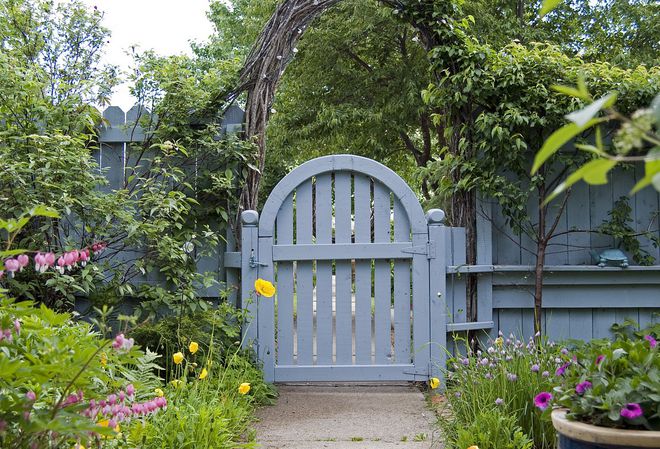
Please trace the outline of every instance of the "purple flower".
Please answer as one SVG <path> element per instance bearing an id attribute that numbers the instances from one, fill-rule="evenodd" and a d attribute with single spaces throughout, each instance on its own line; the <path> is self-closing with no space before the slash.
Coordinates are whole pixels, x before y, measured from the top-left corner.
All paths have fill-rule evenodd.
<path id="1" fill-rule="evenodd" d="M 515 382 L 517 379 L 517 375 L 513 373 L 508 373 L 507 375 L 507 379 L 512 382 Z"/>
<path id="2" fill-rule="evenodd" d="M 578 395 L 583 395 L 586 390 L 591 388 L 593 384 L 589 381 L 583 381 L 585 382 L 581 382 L 576 385 L 575 390 Z"/>
<path id="3" fill-rule="evenodd" d="M 484 377 L 487 379 L 492 379 L 493 377 L 493 375 L 489 372 L 487 372 Z"/>
<path id="4" fill-rule="evenodd" d="M 26 394 L 26 399 L 30 401 L 35 401 L 36 399 L 36 394 L 32 391 L 28 391 Z"/>
<path id="5" fill-rule="evenodd" d="M 133 385 L 132 384 L 128 384 L 126 387 L 126 394 L 129 396 L 133 396 L 135 393 L 135 389 Z"/>
<path id="6" fill-rule="evenodd" d="M 542 375 L 542 377 L 546 378 L 550 376 L 550 373 L 547 371 L 543 371 L 541 375 Z"/>
<path id="7" fill-rule="evenodd" d="M 534 403 L 536 407 L 542 410 L 545 410 L 550 404 L 553 398 L 552 394 L 548 392 L 542 392 L 538 394 L 537 394 L 534 399 Z"/>
<path id="8" fill-rule="evenodd" d="M 652 336 L 651 335 L 647 335 L 643 338 L 649 342 L 651 348 L 655 348 L 657 344 L 657 343 L 656 339 Z"/>
<path id="9" fill-rule="evenodd" d="M 18 320 L 20 319 L 15 319 L 14 322 L 14 328 L 18 336 L 20 334 L 21 326 L 21 322 Z M 652 347 L 654 346 L 653 344 Z"/>
<path id="10" fill-rule="evenodd" d="M 504 401 L 502 400 L 504 399 L 498 398 L 495 400 L 495 404 L 499 406 L 500 405 L 502 405 Z"/>
<path id="11" fill-rule="evenodd" d="M 563 355 L 567 355 L 568 354 L 568 350 L 566 348 L 562 348 L 560 351 Z"/>
<path id="12" fill-rule="evenodd" d="M 469 359 L 467 358 L 463 358 L 461 361 L 462 365 L 466 366 L 469 365 Z"/>
<path id="13" fill-rule="evenodd" d="M 565 373 L 566 369 L 571 363 L 572 362 L 567 362 L 564 364 L 556 370 L 555 374 L 557 377 L 561 376 Z"/>
<path id="14" fill-rule="evenodd" d="M 595 361 L 595 364 L 598 365 L 599 365 L 602 360 L 603 360 L 605 356 L 601 354 L 602 355 L 598 355 Z"/>
<path id="15" fill-rule="evenodd" d="M 640 405 L 636 403 L 629 403 L 621 410 L 620 414 L 623 418 L 634 419 L 639 417 L 644 413 Z"/>
<path id="16" fill-rule="evenodd" d="M 487 366 L 489 362 L 490 361 L 486 358 L 483 358 L 480 362 L 482 366 Z"/>
<path id="17" fill-rule="evenodd" d="M 538 372 L 540 370 L 540 366 L 537 364 L 533 364 L 531 367 L 531 371 L 534 372 Z"/>
<path id="18" fill-rule="evenodd" d="M 456 398 L 460 398 L 461 396 L 461 392 L 455 392 L 454 394 Z"/>

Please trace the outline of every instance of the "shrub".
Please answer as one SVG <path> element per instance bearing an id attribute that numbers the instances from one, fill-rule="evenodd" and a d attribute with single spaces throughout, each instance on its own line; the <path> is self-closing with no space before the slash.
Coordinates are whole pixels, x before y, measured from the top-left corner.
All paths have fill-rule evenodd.
<path id="1" fill-rule="evenodd" d="M 153 387 L 161 383 L 152 373 L 156 356 L 143 353 L 133 346 L 133 342 L 118 336 L 114 341 L 102 339 L 88 323 L 74 322 L 69 314 L 56 313 L 43 305 L 37 309 L 31 302 L 14 302 L 3 297 L 0 301 L 0 436 L 0 447 L 7 448 L 73 447 L 77 442 L 85 444 L 90 440 L 98 441 L 99 435 L 113 436 L 114 421 L 119 422 L 130 417 L 132 413 L 110 407 L 105 409 L 100 401 L 107 401 L 109 406 L 129 406 L 146 403 L 153 399 Z"/>
<path id="2" fill-rule="evenodd" d="M 559 368 L 555 381 L 557 386 L 552 390 L 543 390 L 535 400 L 538 407 L 545 410 L 545 416 L 550 412 L 553 394 L 555 399 L 555 404 L 569 409 L 568 418 L 601 426 L 622 428 L 660 430 L 660 353 L 656 339 L 660 334 L 660 324 L 642 331 L 633 331 L 631 322 L 625 325 L 614 327 L 616 337 L 614 341 L 606 340 L 594 340 L 578 348 L 571 353 L 571 357 Z"/>
<path id="3" fill-rule="evenodd" d="M 537 343 L 531 338 L 527 344 L 510 336 L 506 338 L 501 336 L 490 344 L 486 351 L 469 352 L 466 356 L 460 355 L 450 360 L 447 384 L 447 400 L 448 412 L 441 415 L 440 424 L 447 438 L 446 447 L 463 449 L 471 445 L 498 448 L 527 448 L 527 439 L 533 440 L 535 448 L 554 448 L 555 435 L 551 423 L 541 419 L 532 404 L 533 396 L 539 391 L 552 385 L 552 378 L 558 365 L 563 359 L 562 350 L 552 342 L 542 341 Z M 473 438 L 465 445 L 467 437 Z"/>
<path id="4" fill-rule="evenodd" d="M 215 449 L 245 447 L 255 447 L 249 427 L 255 406 L 272 402 L 274 395 L 273 387 L 264 383 L 261 371 L 252 364 L 247 356 L 237 350 L 222 364 L 213 359 L 214 350 L 211 336 L 211 344 L 206 351 L 195 341 L 179 347 L 172 357 L 174 368 L 170 381 L 164 393 L 168 400 L 168 411 L 143 422 L 133 422 L 127 436 L 127 443 L 144 448 L 176 448 L 194 446 Z"/>

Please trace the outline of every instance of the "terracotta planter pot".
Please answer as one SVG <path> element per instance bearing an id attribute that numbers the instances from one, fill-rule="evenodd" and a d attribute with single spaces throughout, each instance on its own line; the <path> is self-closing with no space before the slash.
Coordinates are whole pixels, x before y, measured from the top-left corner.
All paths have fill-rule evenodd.
<path id="1" fill-rule="evenodd" d="M 559 435 L 558 449 L 619 449 L 660 448 L 660 431 L 628 430 L 596 426 L 575 421 L 571 421 L 566 418 L 566 409 L 557 409 L 552 412 L 552 422 Z"/>

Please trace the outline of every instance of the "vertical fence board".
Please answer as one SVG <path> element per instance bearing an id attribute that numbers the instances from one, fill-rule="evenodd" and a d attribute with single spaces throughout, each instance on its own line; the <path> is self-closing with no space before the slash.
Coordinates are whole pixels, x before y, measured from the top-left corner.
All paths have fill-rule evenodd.
<path id="1" fill-rule="evenodd" d="M 375 364 L 388 363 L 391 359 L 391 287 L 390 264 L 388 260 L 377 260 L 373 263 L 375 267 L 374 288 L 374 295 L 375 307 L 374 311 L 375 331 Z M 381 243 L 390 242 L 390 218 L 391 214 L 390 197 L 390 191 L 379 182 L 374 184 L 374 243 Z"/>
<path id="2" fill-rule="evenodd" d="M 332 304 L 332 261 L 317 261 L 316 282 L 316 316 L 317 338 L 317 364 L 322 365 L 333 364 L 333 327 Z M 332 187 L 330 174 L 324 174 L 316 177 L 315 211 L 316 215 L 316 242 L 320 244 L 332 244 Z"/>
<path id="3" fill-rule="evenodd" d="M 479 198 L 477 204 L 477 218 L 476 222 L 477 240 L 477 251 L 476 260 L 477 264 L 485 265 L 489 265 L 493 264 L 493 257 L 492 246 L 493 238 L 492 225 L 490 218 L 492 215 L 492 203 Z M 485 273 L 477 277 L 477 321 L 492 321 L 492 274 Z"/>
<path id="4" fill-rule="evenodd" d="M 247 322 L 243 324 L 243 346 L 253 348 L 256 353 L 257 348 L 256 345 L 258 320 L 257 309 L 255 298 L 250 293 L 254 291 L 254 284 L 258 275 L 257 270 L 249 265 L 250 257 L 258 258 L 258 215 L 256 211 L 244 211 L 241 215 L 242 228 L 241 237 L 241 246 L 242 250 L 241 265 L 241 308 L 245 309 L 248 315 Z"/>
<path id="5" fill-rule="evenodd" d="M 522 309 L 522 323 L 521 325 L 522 337 L 526 340 L 534 335 L 534 318 L 535 314 L 533 309 Z"/>
<path id="6" fill-rule="evenodd" d="M 453 280 L 453 293 L 454 297 L 452 314 L 453 318 L 453 322 L 460 323 L 467 321 L 467 314 L 466 279 L 467 275 L 463 274 L 455 274 Z M 466 239 L 465 228 L 459 228 L 453 227 L 452 229 L 452 243 L 453 265 L 461 266 L 466 264 Z"/>
<path id="7" fill-rule="evenodd" d="M 411 335 L 411 309 L 410 286 L 410 264 L 408 260 L 394 260 L 394 350 L 396 363 L 411 363 L 410 349 Z M 410 225 L 406 212 L 398 198 L 394 198 L 394 238 L 396 242 L 410 242 Z"/>
<path id="8" fill-rule="evenodd" d="M 268 382 L 274 381 L 275 350 L 275 328 L 274 301 L 268 298 L 257 298 L 258 328 L 258 356 L 263 365 L 263 369 L 264 379 Z M 259 237 L 259 254 L 265 255 L 272 254 L 273 236 Z M 259 277 L 272 282 L 274 279 L 274 268 L 271 260 L 269 263 L 259 267 Z"/>
<path id="9" fill-rule="evenodd" d="M 569 229 L 576 231 L 568 234 L 568 263 L 572 265 L 587 264 L 592 263 L 592 257 L 590 253 L 590 233 L 588 232 L 591 228 L 590 214 L 586 213 L 589 209 L 589 185 L 583 182 L 579 182 L 571 187 L 571 193 L 567 205 L 566 213 L 569 225 Z"/>
<path id="10" fill-rule="evenodd" d="M 568 322 L 570 338 L 579 339 L 586 341 L 590 340 L 593 336 L 592 321 L 593 315 L 590 309 L 576 309 L 569 311 L 569 324 Z"/>
<path id="11" fill-rule="evenodd" d="M 294 262 L 277 262 L 277 345 L 278 365 L 294 365 Z M 284 201 L 276 217 L 277 244 L 293 244 L 293 196 L 291 192 Z"/>
<path id="12" fill-rule="evenodd" d="M 336 274 L 335 278 L 336 288 L 335 306 L 336 312 L 336 363 L 342 365 L 352 364 L 352 288 L 352 268 L 350 260 L 337 260 L 336 265 Z M 347 172 L 336 172 L 335 177 L 335 243 L 351 243 L 351 175 Z"/>
<path id="13" fill-rule="evenodd" d="M 660 238 L 660 217 L 658 217 L 660 195 L 657 192 L 653 187 L 647 187 L 636 193 L 631 199 L 630 203 L 633 210 L 634 228 L 639 232 L 650 231 Z M 655 248 L 649 238 L 641 234 L 638 238 L 641 248 L 651 254 L 655 259 L 655 264 L 660 264 L 660 248 Z M 636 164 L 635 169 L 635 180 L 638 181 L 643 178 L 645 174 L 643 164 Z"/>
<path id="14" fill-rule="evenodd" d="M 593 309 L 592 314 L 593 330 L 592 332 L 593 338 L 610 338 L 611 334 L 610 329 L 611 325 L 615 322 L 615 311 L 612 309 Z"/>
<path id="15" fill-rule="evenodd" d="M 296 326 L 297 334 L 297 357 L 298 365 L 312 365 L 313 359 L 313 261 L 297 261 L 296 278 L 297 322 Z M 312 243 L 312 180 L 306 180 L 296 190 L 296 244 L 307 244 Z"/>
<path id="16" fill-rule="evenodd" d="M 517 338 L 522 338 L 522 309 L 501 309 L 499 312 L 499 323 L 500 329 L 503 333 L 507 335 L 512 334 Z"/>
<path id="17" fill-rule="evenodd" d="M 372 292 L 371 281 L 371 260 L 356 260 L 355 265 L 355 330 L 356 364 L 369 364 L 372 360 L 372 328 L 371 305 Z M 355 202 L 355 243 L 371 243 L 371 198 L 370 179 L 357 174 L 354 178 Z"/>
<path id="18" fill-rule="evenodd" d="M 603 222 L 609 218 L 608 213 L 611 209 L 612 205 L 612 185 L 608 183 L 604 185 L 589 185 L 590 205 L 590 221 L 592 229 L 599 227 Z M 604 249 L 612 247 L 613 243 L 612 238 L 598 233 L 590 233 L 591 243 L 591 248 L 598 253 Z"/>
<path id="19" fill-rule="evenodd" d="M 622 308 L 620 309 L 615 309 L 615 322 L 618 324 L 622 324 L 626 320 L 632 320 L 639 323 L 639 309 L 633 308 Z"/>
<path id="20" fill-rule="evenodd" d="M 569 324 L 569 311 L 561 309 L 550 309 L 545 311 L 546 315 L 546 330 L 549 338 L 557 341 L 566 339 L 570 337 Z"/>

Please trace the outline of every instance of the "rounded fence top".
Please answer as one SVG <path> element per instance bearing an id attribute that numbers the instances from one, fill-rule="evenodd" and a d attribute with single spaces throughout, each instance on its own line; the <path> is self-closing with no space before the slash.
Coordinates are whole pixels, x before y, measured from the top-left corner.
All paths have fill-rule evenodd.
<path id="1" fill-rule="evenodd" d="M 251 210 L 246 210 L 241 213 L 241 220 L 244 225 L 257 225 L 259 220 L 259 215 L 257 211 Z"/>
<path id="2" fill-rule="evenodd" d="M 429 224 L 439 224 L 443 222 L 445 218 L 445 213 L 443 210 L 439 209 L 431 209 L 426 213 L 427 220 Z"/>

